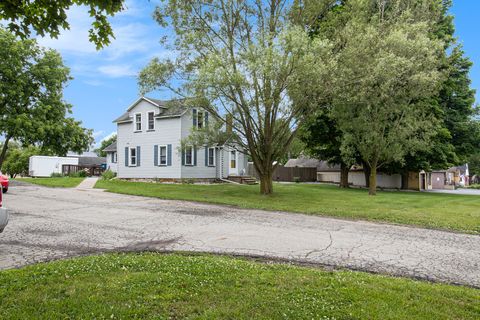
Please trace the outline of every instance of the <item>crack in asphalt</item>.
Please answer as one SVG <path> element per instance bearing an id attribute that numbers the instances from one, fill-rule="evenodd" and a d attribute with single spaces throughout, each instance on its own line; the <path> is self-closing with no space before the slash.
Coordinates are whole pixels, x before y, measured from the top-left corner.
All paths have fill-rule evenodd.
<path id="1" fill-rule="evenodd" d="M 107 252 L 150 251 L 162 252 L 181 251 L 220 253 L 339 268 L 357 270 L 480 287 L 480 236 L 360 221 L 353 221 L 298 214 L 241 209 L 225 206 L 147 198 L 109 193 L 25 186 L 14 186 L 6 197 L 6 203 L 11 211 L 11 221 L 0 237 L 0 269 L 21 267 L 28 264 L 62 258 Z"/>

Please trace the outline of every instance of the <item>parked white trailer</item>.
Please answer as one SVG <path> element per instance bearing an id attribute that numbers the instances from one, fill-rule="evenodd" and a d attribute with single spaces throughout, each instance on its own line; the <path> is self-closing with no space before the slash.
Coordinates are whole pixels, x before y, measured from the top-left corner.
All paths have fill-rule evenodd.
<path id="1" fill-rule="evenodd" d="M 54 173 L 62 173 L 62 165 L 78 165 L 79 159 L 75 157 L 66 157 L 44 156 L 31 156 L 29 159 L 29 175 L 32 177 L 50 177 Z"/>

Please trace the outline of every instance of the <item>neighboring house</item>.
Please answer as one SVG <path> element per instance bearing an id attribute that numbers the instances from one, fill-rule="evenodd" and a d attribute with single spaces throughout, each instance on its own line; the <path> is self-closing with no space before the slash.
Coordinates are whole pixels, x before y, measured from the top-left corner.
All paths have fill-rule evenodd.
<path id="1" fill-rule="evenodd" d="M 115 141 L 112 143 L 104 149 L 102 150 L 107 153 L 106 154 L 106 169 L 114 172 L 117 173 L 118 154 L 117 151 L 117 142 Z"/>
<path id="2" fill-rule="evenodd" d="M 285 165 L 285 167 L 294 167 L 317 168 L 317 182 L 336 183 L 340 183 L 340 165 L 331 165 L 325 161 L 303 157 L 296 159 L 289 159 Z M 402 188 L 402 180 L 401 175 L 397 174 L 391 175 L 379 172 L 377 175 L 377 185 L 379 188 L 398 189 Z M 348 181 L 351 186 L 366 187 L 365 175 L 362 168 L 358 166 L 352 166 L 349 172 Z"/>
<path id="3" fill-rule="evenodd" d="M 33 177 L 49 177 L 53 174 L 69 174 L 73 168 L 75 173 L 78 170 L 91 169 L 91 174 L 97 174 L 101 173 L 100 168 L 106 163 L 106 159 L 104 157 L 90 156 L 86 156 L 69 153 L 68 157 L 46 156 L 37 155 L 29 157 L 29 175 Z M 99 171 L 92 169 L 97 169 L 98 167 Z"/>
<path id="4" fill-rule="evenodd" d="M 447 170 L 436 170 L 427 172 L 423 170 L 419 172 L 409 172 L 406 181 L 406 189 L 413 190 L 451 189 L 460 186 L 465 186 L 469 184 L 469 175 L 468 164 L 463 166 L 453 167 Z M 285 167 L 315 167 L 317 170 L 317 182 L 340 183 L 340 165 L 331 165 L 325 161 L 302 157 L 297 159 L 290 159 L 285 165 Z M 402 176 L 399 174 L 388 174 L 380 172 L 377 175 L 377 187 L 386 188 L 398 189 L 402 188 Z M 366 186 L 364 171 L 361 166 L 352 166 L 349 172 L 349 176 L 348 180 L 350 185 L 364 187 Z"/>
<path id="5" fill-rule="evenodd" d="M 186 146 L 181 149 L 181 141 L 189 136 L 193 127 L 200 128 L 209 124 L 210 118 L 208 113 L 200 108 L 190 108 L 184 105 L 180 100 L 170 101 L 165 101 L 144 97 L 140 97 L 129 107 L 125 113 L 114 121 L 117 125 L 117 140 L 116 145 L 109 154 L 109 162 L 113 165 L 116 159 L 117 174 L 118 178 L 135 179 L 158 179 L 175 181 L 181 179 L 191 179 L 208 180 L 223 179 L 232 176 L 244 175 L 246 171 L 247 157 L 238 146 L 228 144 L 211 146 Z M 116 152 L 117 156 L 111 156 Z"/>

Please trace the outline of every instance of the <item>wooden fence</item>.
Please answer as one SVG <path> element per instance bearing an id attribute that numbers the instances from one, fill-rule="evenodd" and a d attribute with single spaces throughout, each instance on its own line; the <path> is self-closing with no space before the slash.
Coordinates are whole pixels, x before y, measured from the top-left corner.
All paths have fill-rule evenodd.
<path id="1" fill-rule="evenodd" d="M 100 166 L 91 166 L 91 167 L 75 165 L 62 165 L 62 174 L 64 175 L 68 175 L 79 172 L 80 171 L 86 171 L 88 176 L 99 176 L 104 172 L 104 168 Z"/>
<path id="2" fill-rule="evenodd" d="M 278 165 L 275 170 L 273 176 L 273 180 L 275 181 L 294 182 L 298 181 L 303 182 L 313 182 L 317 181 L 317 168 L 293 167 L 285 167 L 281 165 Z M 247 174 L 253 176 L 259 179 L 259 177 L 252 163 L 248 163 Z"/>

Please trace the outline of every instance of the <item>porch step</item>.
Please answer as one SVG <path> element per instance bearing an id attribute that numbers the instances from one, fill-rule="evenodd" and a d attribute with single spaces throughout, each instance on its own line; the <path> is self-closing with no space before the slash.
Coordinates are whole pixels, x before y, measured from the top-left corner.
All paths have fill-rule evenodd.
<path id="1" fill-rule="evenodd" d="M 230 180 L 238 183 L 250 185 L 254 185 L 257 184 L 257 180 L 253 177 L 249 176 L 228 176 L 228 180 Z"/>

